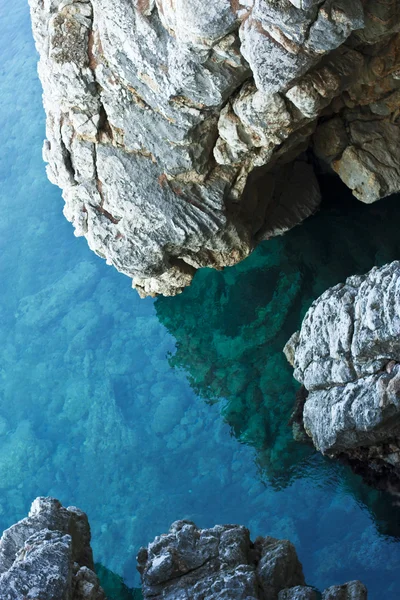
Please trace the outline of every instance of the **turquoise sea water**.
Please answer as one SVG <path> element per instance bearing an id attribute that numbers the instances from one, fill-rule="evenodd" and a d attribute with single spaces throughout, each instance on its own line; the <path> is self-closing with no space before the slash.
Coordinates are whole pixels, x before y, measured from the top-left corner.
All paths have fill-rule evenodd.
<path id="1" fill-rule="evenodd" d="M 246 262 L 222 273 L 206 270 L 197 274 L 192 286 L 178 298 L 140 300 L 127 280 L 90 252 L 84 239 L 75 239 L 70 225 L 63 219 L 61 192 L 47 181 L 41 157 L 44 117 L 26 0 L 15 0 L 12 6 L 0 0 L 0 287 L 0 530 L 24 516 L 36 495 L 54 495 L 67 505 L 75 504 L 87 512 L 92 526 L 93 547 L 100 573 L 112 600 L 129 600 L 128 588 L 139 585 L 134 563 L 137 550 L 179 518 L 190 518 L 200 526 L 234 522 L 249 526 L 252 536 L 269 534 L 291 539 L 296 545 L 308 583 L 321 588 L 358 577 L 368 585 L 371 600 L 399 598 L 400 512 L 392 497 L 370 489 L 346 467 L 322 458 L 307 446 L 294 442 L 287 423 L 297 386 L 280 351 L 311 302 L 320 292 L 349 275 L 400 257 L 398 226 L 400 203 L 395 197 L 368 208 L 352 200 L 342 187 L 325 182 L 326 203 L 320 213 L 285 236 L 263 244 Z"/>

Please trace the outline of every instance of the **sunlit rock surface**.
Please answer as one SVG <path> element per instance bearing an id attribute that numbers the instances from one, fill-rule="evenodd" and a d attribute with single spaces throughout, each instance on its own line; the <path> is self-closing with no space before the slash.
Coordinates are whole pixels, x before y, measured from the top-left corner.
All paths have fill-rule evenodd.
<path id="1" fill-rule="evenodd" d="M 44 153 L 49 179 L 63 189 L 66 217 L 74 224 L 76 236 L 85 235 L 91 249 L 131 278 L 140 295 L 174 295 L 190 283 L 197 268 L 208 266 L 218 268 L 236 263 L 248 255 L 259 241 L 284 232 L 314 212 L 321 198 L 312 168 L 304 154 L 315 131 L 316 152 L 322 161 L 331 165 L 361 200 L 371 202 L 400 188 L 396 157 L 399 53 L 396 32 L 400 24 L 396 7 L 355 0 L 274 1 L 270 0 L 218 1 L 210 5 L 200 0 L 133 0 L 30 0 L 34 36 L 40 56 L 39 73 L 43 86 L 47 125 Z M 336 114 L 345 131 L 336 146 L 328 143 L 328 154 L 318 141 L 327 137 L 316 129 L 321 113 L 324 127 L 337 138 L 336 128 L 326 124 Z M 357 122 L 366 120 L 363 132 Z M 301 160 L 287 167 L 299 155 Z"/>
<path id="2" fill-rule="evenodd" d="M 400 283 L 400 262 L 396 261 L 379 268 L 375 267 L 366 275 L 349 277 L 344 284 L 340 284 L 328 290 L 312 304 L 304 319 L 300 332 L 296 332 L 285 347 L 286 356 L 293 365 L 295 378 L 303 384 L 308 391 L 303 410 L 303 422 L 305 430 L 312 439 L 316 447 L 324 453 L 335 455 L 343 453 L 373 465 L 374 471 L 387 470 L 399 474 L 400 460 Z"/>
<path id="3" fill-rule="evenodd" d="M 139 570 L 142 577 L 144 600 L 167 600 L 265 600 L 317 600 L 317 592 L 312 588 L 306 586 L 302 568 L 294 546 L 288 540 L 280 540 L 270 537 L 260 537 L 251 543 L 249 531 L 245 528 L 237 525 L 218 525 L 210 529 L 199 529 L 191 521 L 176 521 L 170 528 L 168 534 L 159 536 L 146 548 L 141 549 L 138 556 Z M 366 600 L 368 594 L 365 587 L 360 581 L 353 581 L 341 586 L 335 586 L 326 590 L 322 596 L 324 600 Z"/>
<path id="4" fill-rule="evenodd" d="M 59 501 L 52 498 L 37 498 L 32 505 L 28 517 L 7 529 L 0 538 L 0 600 L 105 600 L 105 596 L 101 588 L 95 573 L 90 542 L 90 530 L 87 515 L 75 507 L 63 508 Z"/>

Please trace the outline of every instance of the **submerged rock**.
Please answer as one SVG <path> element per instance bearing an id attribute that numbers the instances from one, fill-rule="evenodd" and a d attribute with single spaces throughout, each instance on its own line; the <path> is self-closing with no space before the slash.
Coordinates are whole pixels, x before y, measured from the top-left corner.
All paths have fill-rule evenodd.
<path id="1" fill-rule="evenodd" d="M 86 514 L 74 507 L 63 508 L 60 502 L 52 498 L 37 498 L 32 504 L 28 517 L 4 531 L 0 541 L 0 600 L 87 600 L 106 600 L 94 570 L 92 551 L 90 545 L 90 528 Z"/>
<path id="2" fill-rule="evenodd" d="M 139 570 L 142 577 L 144 599 L 185 600 L 183 599 L 201 600 L 316 600 L 317 595 L 314 589 L 306 586 L 302 568 L 293 545 L 288 540 L 279 540 L 269 537 L 259 537 L 252 544 L 248 529 L 237 525 L 216 526 L 210 529 L 198 529 L 191 521 L 178 521 L 172 524 L 168 533 L 157 537 L 146 549 L 142 548 L 138 556 Z M 322 594 L 325 600 L 366 600 L 367 594 L 365 587 L 358 580 L 344 585 L 329 588 Z"/>
<path id="3" fill-rule="evenodd" d="M 374 268 L 364 276 L 355 276 L 348 278 L 345 284 L 340 284 L 328 290 L 312 304 L 305 317 L 300 331 L 295 333 L 285 347 L 285 354 L 293 366 L 295 378 L 304 385 L 308 393 L 302 411 L 302 418 L 305 430 L 318 450 L 329 455 L 344 455 L 371 466 L 376 478 L 384 474 L 400 476 L 400 262 L 396 261 L 379 268 Z"/>
<path id="4" fill-rule="evenodd" d="M 220 268 L 237 263 L 249 254 L 260 240 L 285 232 L 315 211 L 321 198 L 313 170 L 304 155 L 313 134 L 317 156 L 331 165 L 362 200 L 370 202 L 400 188 L 395 152 L 397 136 L 398 42 L 399 16 L 395 9 L 356 0 L 275 1 L 247 0 L 243 3 L 221 0 L 206 6 L 203 1 L 127 0 L 30 0 L 34 36 L 40 56 L 39 73 L 43 86 L 47 125 L 44 153 L 49 179 L 63 189 L 66 217 L 73 223 L 76 235 L 87 237 L 90 248 L 132 279 L 140 295 L 174 295 L 190 284 L 196 269 L 205 266 Z M 334 156 L 319 143 L 330 119 L 338 115 L 344 137 L 336 143 Z M 362 120 L 367 121 L 363 133 L 352 129 Z M 322 113 L 321 132 L 316 126 Z M 329 126 L 336 142 L 336 128 Z"/>

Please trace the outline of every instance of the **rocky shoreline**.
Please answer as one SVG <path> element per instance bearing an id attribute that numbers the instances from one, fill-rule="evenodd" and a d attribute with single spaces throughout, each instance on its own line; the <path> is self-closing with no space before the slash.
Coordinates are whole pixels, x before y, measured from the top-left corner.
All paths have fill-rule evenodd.
<path id="1" fill-rule="evenodd" d="M 313 165 L 336 172 L 361 201 L 370 203 L 400 189 L 400 175 L 397 151 L 399 142 L 400 46 L 398 3 L 351 0 L 281 0 L 214 1 L 210 11 L 202 0 L 186 0 L 179 5 L 165 0 L 132 1 L 120 0 L 30 0 L 34 38 L 40 55 L 39 74 L 43 86 L 47 125 L 44 153 L 49 179 L 63 189 L 66 218 L 72 222 L 77 236 L 85 236 L 91 249 L 129 277 L 141 295 L 174 295 L 190 284 L 196 270 L 206 266 L 219 269 L 244 259 L 260 241 L 282 233 L 313 213 L 321 202 Z"/>
<path id="2" fill-rule="evenodd" d="M 141 575 L 143 600 L 317 600 L 317 590 L 306 585 L 302 568 L 293 545 L 289 541 L 266 537 L 251 542 L 249 532 L 245 527 L 234 525 L 216 526 L 210 529 L 199 529 L 191 521 L 176 521 L 170 528 L 168 533 L 158 537 L 138 554 L 138 569 Z M 0 540 L 0 600 L 107 600 L 95 573 L 90 540 L 90 528 L 86 514 L 74 507 L 64 508 L 57 499 L 40 497 L 34 501 L 28 516 L 5 531 Z M 366 587 L 358 580 L 339 586 L 328 587 L 322 594 L 322 600 L 367 600 Z"/>

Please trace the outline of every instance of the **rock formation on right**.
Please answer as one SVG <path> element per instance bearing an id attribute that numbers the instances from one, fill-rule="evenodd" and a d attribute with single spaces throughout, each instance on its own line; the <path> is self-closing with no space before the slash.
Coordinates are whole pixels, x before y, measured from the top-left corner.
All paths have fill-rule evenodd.
<path id="1" fill-rule="evenodd" d="M 305 388 L 297 413 L 306 434 L 311 437 L 316 448 L 325 454 L 346 456 L 357 464 L 365 464 L 378 480 L 382 477 L 395 481 L 399 480 L 400 470 L 400 261 L 395 261 L 380 268 L 375 267 L 366 275 L 349 277 L 346 282 L 329 289 L 312 304 L 303 321 L 300 331 L 294 333 L 284 349 L 287 358 L 294 367 L 294 376 Z"/>

